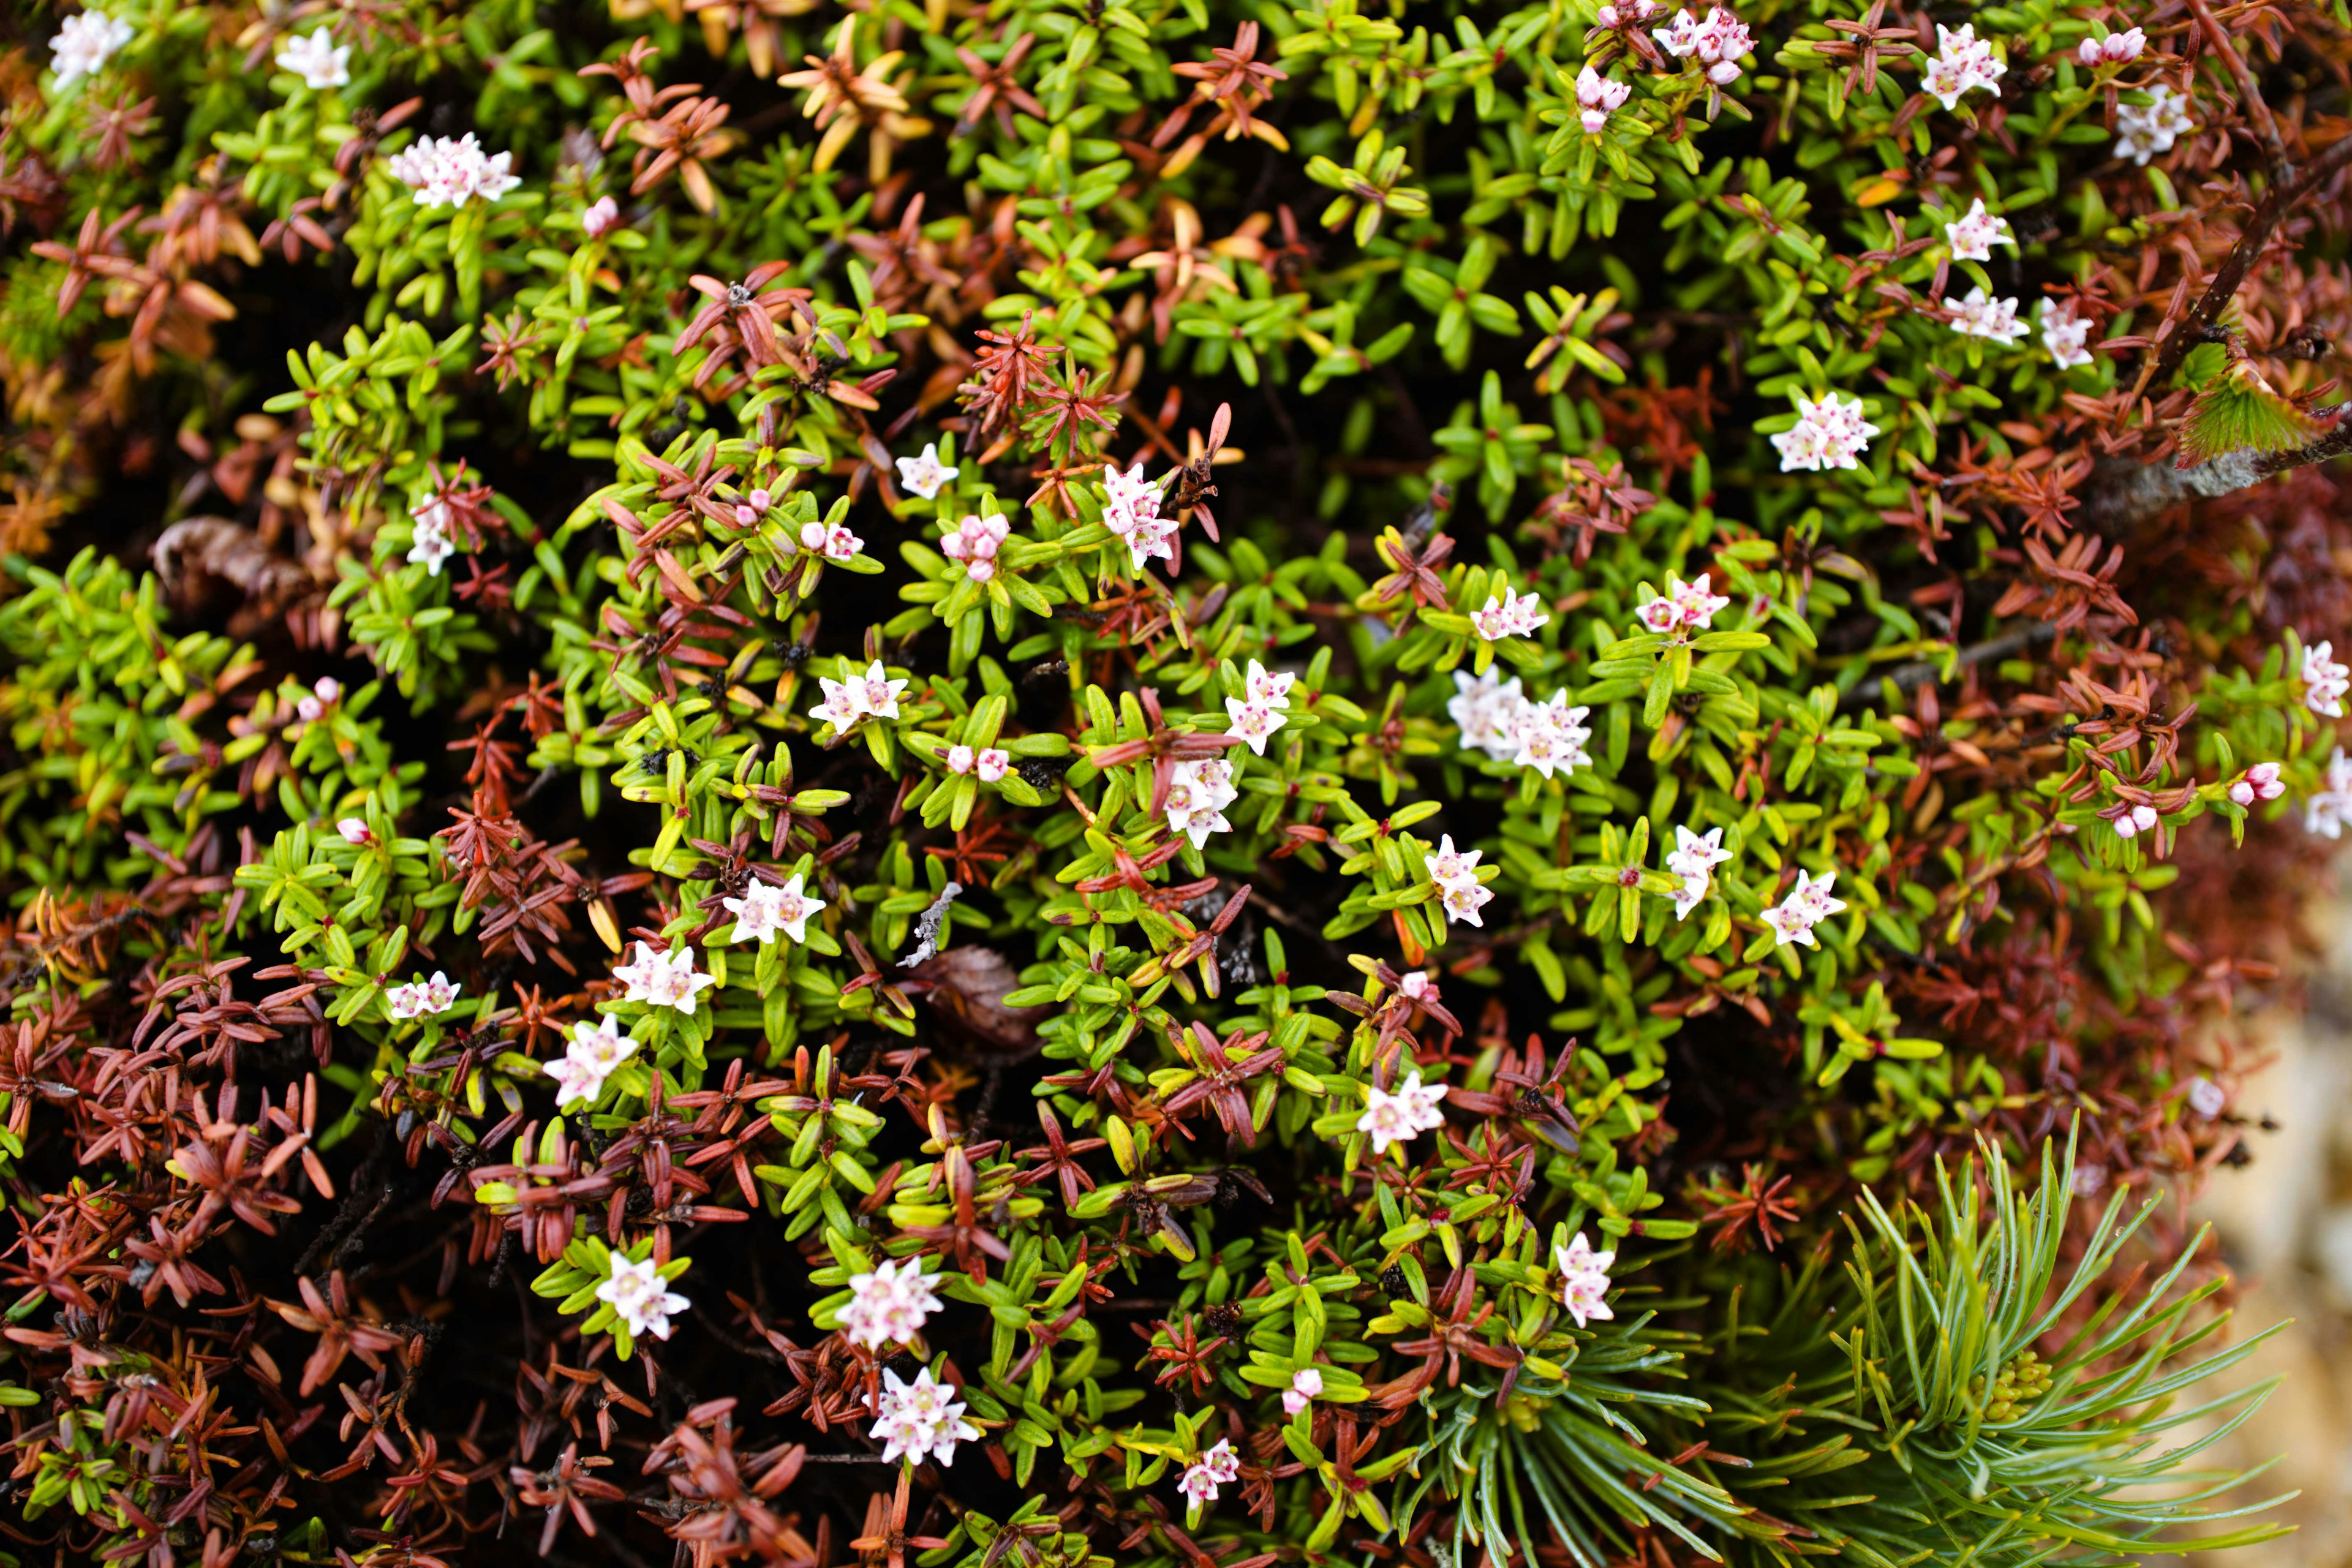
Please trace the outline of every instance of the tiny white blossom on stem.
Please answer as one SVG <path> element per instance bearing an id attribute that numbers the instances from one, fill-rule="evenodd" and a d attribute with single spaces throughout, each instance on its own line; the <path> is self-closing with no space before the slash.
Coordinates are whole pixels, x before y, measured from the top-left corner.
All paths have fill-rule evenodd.
<path id="1" fill-rule="evenodd" d="M 2187 1101 L 2189 1108 L 2198 1116 L 2208 1119 L 2219 1116 L 2228 1104 L 2226 1092 L 2209 1079 L 2200 1077 L 2192 1081 L 2188 1089 Z"/>
<path id="2" fill-rule="evenodd" d="M 620 225 L 620 211 L 616 199 L 607 194 L 583 210 L 581 221 L 583 233 L 591 239 L 601 238 Z"/>
<path id="3" fill-rule="evenodd" d="M 1555 1267 L 1561 1278 L 1562 1302 L 1580 1329 L 1591 1320 L 1608 1321 L 1614 1317 L 1604 1298 L 1610 1285 L 1609 1271 L 1614 1261 L 1614 1251 L 1596 1252 L 1590 1246 L 1580 1230 L 1567 1246 L 1555 1248 Z"/>
<path id="4" fill-rule="evenodd" d="M 1584 748 L 1592 732 L 1582 721 L 1590 712 L 1588 706 L 1568 706 L 1566 691 L 1555 693 L 1547 702 L 1528 704 L 1517 713 L 1514 734 L 1517 746 L 1512 760 L 1519 766 L 1535 768 L 1548 779 L 1557 768 L 1565 775 L 1592 764 Z"/>
<path id="5" fill-rule="evenodd" d="M 1625 102 L 1631 92 L 1630 84 L 1601 76 L 1588 63 L 1582 68 L 1576 81 L 1575 89 L 1580 110 L 1580 126 L 1589 133 L 1597 134 L 1601 132 L 1611 115 Z"/>
<path id="6" fill-rule="evenodd" d="M 1159 511 L 1161 497 L 1160 487 L 1145 479 L 1143 465 L 1139 463 L 1124 475 L 1113 464 L 1104 467 L 1105 502 L 1103 521 L 1129 546 L 1133 571 L 1142 572 L 1148 560 L 1155 557 L 1173 561 L 1174 520 L 1162 518 Z"/>
<path id="7" fill-rule="evenodd" d="M 1272 705 L 1228 696 L 1225 700 L 1229 732 L 1242 738 L 1255 754 L 1263 756 L 1265 742 L 1286 724 L 1286 715 Z"/>
<path id="8" fill-rule="evenodd" d="M 1492 642 L 1511 636 L 1529 636 L 1551 618 L 1543 611 L 1541 599 L 1533 592 L 1516 596 L 1506 584 L 1499 596 L 1490 596 L 1483 608 L 1469 616 L 1479 637 Z"/>
<path id="9" fill-rule="evenodd" d="M 1993 55 L 1990 40 L 1977 39 L 1971 24 L 1954 29 L 1937 25 L 1938 52 L 1923 68 L 1921 89 L 1948 110 L 1956 110 L 1961 95 L 1979 88 L 2000 96 L 1999 79 L 2005 74 L 2006 65 Z"/>
<path id="10" fill-rule="evenodd" d="M 2352 689 L 2352 668 L 2332 658 L 2332 642 L 2323 641 L 2304 649 L 2301 674 L 2305 689 L 2304 701 L 2313 713 L 2331 718 L 2343 718 L 2342 698 Z"/>
<path id="11" fill-rule="evenodd" d="M 487 154 L 470 132 L 458 139 L 425 137 L 388 161 L 387 167 L 393 176 L 412 190 L 417 205 L 462 207 L 474 199 L 488 204 L 521 184 L 520 179 L 509 174 L 511 153 Z"/>
<path id="12" fill-rule="evenodd" d="M 2077 46 L 2078 59 L 2086 67 L 2124 64 L 2137 59 L 2145 49 L 2146 38 L 2143 29 L 2136 26 L 2121 33 L 2110 34 L 2105 39 L 2086 37 Z"/>
<path id="13" fill-rule="evenodd" d="M 2252 765 L 2229 787 L 2229 797 L 2241 807 L 2250 807 L 2258 800 L 2273 799 L 2284 794 L 2286 786 L 2281 777 L 2281 763 L 2264 763 Z"/>
<path id="14" fill-rule="evenodd" d="M 1711 890 L 1712 867 L 1732 858 L 1730 852 L 1721 847 L 1722 827 L 1718 826 L 1703 835 L 1695 834 L 1686 826 L 1676 826 L 1676 847 L 1666 855 L 1666 868 L 1683 880 L 1674 896 L 1677 921 L 1685 919 Z"/>
<path id="15" fill-rule="evenodd" d="M 1240 1475 L 1240 1459 L 1229 1440 L 1221 1439 L 1198 1460 L 1186 1468 L 1177 1488 L 1192 1505 L 1198 1506 L 1217 1500 L 1221 1486 L 1234 1481 Z"/>
<path id="16" fill-rule="evenodd" d="M 601 1095 L 607 1079 L 639 1049 L 639 1042 L 621 1032 L 616 1019 L 608 1015 L 575 1024 L 563 1058 L 546 1064 L 545 1072 L 558 1086 L 557 1110 L 573 1102 L 593 1103 Z"/>
<path id="17" fill-rule="evenodd" d="M 1763 911 L 1762 918 L 1777 937 L 1776 947 L 1794 942 L 1818 947 L 1812 929 L 1829 916 L 1845 910 L 1846 904 L 1830 893 L 1836 876 L 1832 872 L 1815 879 L 1801 869 L 1797 882 L 1780 906 Z"/>
<path id="18" fill-rule="evenodd" d="M 766 945 L 780 931 L 796 942 L 805 942 L 805 921 L 824 907 L 822 901 L 805 896 L 803 890 L 803 877 L 796 873 L 781 886 L 756 879 L 748 884 L 743 899 L 722 899 L 722 907 L 738 917 L 730 942 L 755 941 Z"/>
<path id="19" fill-rule="evenodd" d="M 1232 764 L 1220 758 L 1180 761 L 1173 765 L 1163 811 L 1171 829 L 1189 835 L 1196 847 L 1204 848 L 1211 833 L 1228 831 L 1231 826 L 1222 812 L 1238 797 L 1238 791 L 1232 782 Z"/>
<path id="20" fill-rule="evenodd" d="M 984 518 L 968 514 L 953 524 L 943 524 L 942 552 L 950 559 L 962 564 L 973 581 L 986 583 L 999 571 L 995 561 L 1002 544 L 1009 533 L 1009 521 L 1000 514 Z"/>
<path id="21" fill-rule="evenodd" d="M 436 971 L 429 978 L 390 988 L 386 994 L 386 1011 L 393 1018 L 399 1019 L 425 1016 L 436 1016 L 447 1012 L 453 1005 L 463 987 L 447 980 L 444 973 Z"/>
<path id="22" fill-rule="evenodd" d="M 1870 440 L 1881 428 L 1865 421 L 1861 400 L 1829 392 L 1819 403 L 1798 397 L 1799 421 L 1793 428 L 1770 437 L 1781 457 L 1782 472 L 1855 468 Z"/>
<path id="23" fill-rule="evenodd" d="M 1752 51 L 1752 38 L 1748 28 L 1732 13 L 1719 6 L 1712 6 L 1704 22 L 1696 20 L 1687 9 L 1679 11 L 1668 26 L 1654 29 L 1654 35 L 1668 54 L 1679 58 L 1693 58 L 1706 68 L 1708 79 L 1717 86 L 1728 85 L 1742 74 L 1737 60 Z"/>
<path id="24" fill-rule="evenodd" d="M 1401 1144 L 1415 1138 L 1421 1132 L 1444 1125 L 1441 1106 L 1446 1093 L 1443 1085 L 1424 1085 L 1416 1069 L 1392 1093 L 1367 1085 L 1365 1108 L 1355 1125 L 1358 1131 L 1369 1134 L 1372 1154 L 1381 1156 L 1391 1143 Z"/>
<path id="25" fill-rule="evenodd" d="M 455 552 L 455 546 L 443 527 L 430 518 L 419 516 L 415 523 L 411 548 L 405 556 L 408 562 L 425 565 L 430 576 L 438 576 L 445 563 Z"/>
<path id="26" fill-rule="evenodd" d="M 617 1251 L 611 1252 L 611 1276 L 595 1289 L 595 1299 L 609 1304 L 633 1338 L 650 1336 L 666 1342 L 672 1331 L 671 1318 L 690 1307 L 688 1299 L 669 1290 L 652 1258 L 635 1263 Z"/>
<path id="27" fill-rule="evenodd" d="M 1958 314 L 1949 325 L 1957 334 L 1981 338 L 2011 346 L 2031 333 L 2031 326 L 2017 320 L 2019 301 L 2016 298 L 2000 299 L 1989 297 L 1982 288 L 1975 288 L 1963 299 L 1945 298 L 1944 306 Z"/>
<path id="28" fill-rule="evenodd" d="M 337 831 L 347 843 L 355 846 L 364 846 L 373 842 L 376 836 L 362 818 L 352 816 L 340 819 L 337 824 Z"/>
<path id="29" fill-rule="evenodd" d="M 2189 110 L 2189 100 L 2159 84 L 2147 89 L 2152 100 L 2148 105 L 2118 104 L 2116 112 L 2115 154 L 2144 166 L 2155 157 L 2172 149 L 2179 136 L 2197 129 Z"/>
<path id="30" fill-rule="evenodd" d="M 2346 823 L 2352 823 L 2352 759 L 2348 759 L 2342 746 L 2337 746 L 2326 769 L 2322 787 L 2305 802 L 2306 831 L 2333 839 L 2339 837 Z"/>
<path id="31" fill-rule="evenodd" d="M 943 465 L 939 457 L 936 443 L 928 443 L 919 457 L 898 457 L 894 459 L 902 485 L 912 494 L 924 500 L 934 500 L 945 484 L 960 473 L 960 468 Z"/>
<path id="32" fill-rule="evenodd" d="M 2155 829 L 2159 820 L 2158 815 L 2150 805 L 2137 805 L 2112 819 L 2111 825 L 2117 837 L 2126 841 L 2133 840 L 2138 834 Z"/>
<path id="33" fill-rule="evenodd" d="M 1448 716 L 1459 726 L 1461 749 L 1482 751 L 1496 761 L 1508 762 L 1517 752 L 1515 734 L 1517 714 L 1526 704 L 1518 677 L 1503 682 L 1493 670 L 1477 678 L 1458 669 L 1453 673 L 1457 693 L 1447 700 Z"/>
<path id="34" fill-rule="evenodd" d="M 1957 221 L 1944 226 L 1955 259 L 1983 261 L 1990 259 L 1990 247 L 1995 245 L 2016 246 L 2010 223 L 2003 217 L 1988 213 L 1983 199 L 1979 197 L 1975 199 L 1969 212 Z"/>
<path id="35" fill-rule="evenodd" d="M 2086 347 L 2093 324 L 2089 319 L 2074 315 L 2069 306 L 2045 299 L 2040 305 L 2040 323 L 2043 344 L 2057 368 L 2063 370 L 2092 363 L 2093 357 Z"/>
<path id="36" fill-rule="evenodd" d="M 334 45 L 326 27 L 289 40 L 274 58 L 277 67 L 300 79 L 311 90 L 325 90 L 347 85 L 351 80 L 348 66 L 350 45 Z"/>
<path id="37" fill-rule="evenodd" d="M 951 1397 L 959 1389 L 935 1381 L 929 1369 L 924 1367 L 911 1383 L 902 1381 L 894 1371 L 887 1370 L 870 1437 L 884 1444 L 883 1461 L 919 1464 L 932 1458 L 944 1467 L 951 1464 L 957 1443 L 980 1439 L 982 1429 L 962 1419 L 966 1405 Z"/>
<path id="38" fill-rule="evenodd" d="M 613 966 L 614 977 L 624 982 L 627 988 L 624 1000 L 670 1007 L 689 1016 L 695 1010 L 700 991 L 717 984 L 716 976 L 696 971 L 692 951 L 685 948 L 667 954 L 657 953 L 642 940 L 635 944 L 635 963 Z"/>
<path id="39" fill-rule="evenodd" d="M 58 90 L 63 92 L 79 80 L 101 71 L 111 58 L 136 35 L 132 26 L 100 10 L 88 9 L 65 18 L 49 44 Z"/>
<path id="40" fill-rule="evenodd" d="M 320 677 L 314 684 L 312 689 L 299 700 L 296 705 L 298 716 L 306 722 L 316 721 L 323 716 L 327 709 L 340 699 L 341 689 L 339 681 L 331 677 Z"/>
<path id="41" fill-rule="evenodd" d="M 1291 1387 L 1283 1393 L 1281 1399 L 1286 1414 L 1294 1416 L 1305 1409 L 1311 1401 L 1323 1394 L 1325 1385 L 1319 1369 L 1311 1366 L 1299 1369 L 1295 1373 Z"/>
<path id="42" fill-rule="evenodd" d="M 848 1282 L 853 1298 L 838 1315 L 841 1331 L 854 1343 L 868 1349 L 908 1342 L 919 1332 L 928 1317 L 944 1309 L 941 1301 L 932 1291 L 930 1281 L 922 1275 L 920 1258 L 909 1258 L 899 1262 L 883 1261 L 872 1270 L 853 1275 Z"/>

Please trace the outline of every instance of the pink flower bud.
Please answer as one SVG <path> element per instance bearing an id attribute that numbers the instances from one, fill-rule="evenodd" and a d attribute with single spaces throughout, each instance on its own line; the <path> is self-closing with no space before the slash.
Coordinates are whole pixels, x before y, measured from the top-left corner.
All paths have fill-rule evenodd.
<path id="1" fill-rule="evenodd" d="M 975 582 L 985 583 L 992 579 L 996 573 L 996 567 L 992 560 L 976 559 L 969 563 L 967 569 L 969 576 Z"/>
<path id="2" fill-rule="evenodd" d="M 961 774 L 971 773 L 975 767 L 976 758 L 974 749 L 966 744 L 957 744 L 949 749 L 944 763 L 950 773 Z"/>
<path id="3" fill-rule="evenodd" d="M 823 522 L 813 521 L 803 524 L 799 536 L 802 546 L 810 551 L 820 552 L 824 548 L 828 531 Z"/>
<path id="4" fill-rule="evenodd" d="M 1612 5 L 1603 5 L 1600 8 L 1596 17 L 1597 25 L 1603 27 L 1614 27 L 1619 24 L 1620 16 L 1617 8 Z"/>
<path id="5" fill-rule="evenodd" d="M 754 488 L 746 498 L 750 505 L 761 511 L 769 510 L 773 503 L 770 491 L 763 488 Z"/>
<path id="6" fill-rule="evenodd" d="M 2250 807 L 2256 799 L 2254 787 L 2248 780 L 2242 778 L 2231 785 L 2228 793 L 2231 799 L 2242 807 Z"/>
<path id="7" fill-rule="evenodd" d="M 2103 62 L 2104 53 L 2102 40 L 2086 37 L 2078 46 L 2078 58 L 2084 66 L 2095 68 Z"/>
<path id="8" fill-rule="evenodd" d="M 347 843 L 356 846 L 367 845 L 374 841 L 373 831 L 363 820 L 356 817 L 346 817 L 338 822 L 337 830 Z"/>
<path id="9" fill-rule="evenodd" d="M 619 211 L 616 201 L 608 195 L 586 208 L 582 216 L 583 228 L 590 238 L 600 238 L 619 225 Z"/>
<path id="10" fill-rule="evenodd" d="M 733 516 L 738 526 L 749 528 L 758 525 L 761 516 L 760 511 L 748 504 L 738 503 L 733 510 Z"/>

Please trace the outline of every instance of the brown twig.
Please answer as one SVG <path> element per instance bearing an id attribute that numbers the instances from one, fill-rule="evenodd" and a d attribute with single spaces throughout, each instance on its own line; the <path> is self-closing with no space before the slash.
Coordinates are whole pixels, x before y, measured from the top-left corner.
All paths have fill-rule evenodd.
<path id="1" fill-rule="evenodd" d="M 2018 654 L 2056 638 L 2057 627 L 2038 621 L 1959 650 L 1955 668 L 1963 668 Z M 1942 665 L 1938 660 L 1917 660 L 1900 665 L 1884 674 L 1880 679 L 1892 681 L 1897 690 L 1906 692 L 1931 681 L 1940 683 Z M 1859 682 L 1840 700 L 1841 711 L 1869 706 L 1881 695 L 1876 682 Z"/>
<path id="2" fill-rule="evenodd" d="M 2164 338 L 2153 361 L 2145 362 L 2130 400 L 2136 403 L 2152 385 L 2159 388 L 2168 384 L 2192 346 L 2208 340 L 2208 333 L 2232 299 L 2284 216 L 2295 205 L 2352 161 L 2352 136 L 2336 141 L 2291 179 L 2274 179 L 2238 240 L 2193 308 Z"/>
<path id="3" fill-rule="evenodd" d="M 2294 165 L 2252 71 L 2237 47 L 2204 0 L 2188 0 L 2211 47 L 2221 55 L 2235 79 L 2250 120 L 2270 155 L 2273 181 L 2284 184 L 2294 178 Z"/>

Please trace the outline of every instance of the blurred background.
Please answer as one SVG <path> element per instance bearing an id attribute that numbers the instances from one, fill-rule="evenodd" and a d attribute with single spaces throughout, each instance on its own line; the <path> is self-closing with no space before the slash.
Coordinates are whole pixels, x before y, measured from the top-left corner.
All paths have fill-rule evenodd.
<path id="1" fill-rule="evenodd" d="M 2228 1377 L 2231 1384 L 2278 1377 L 2281 1384 L 2256 1417 L 2226 1439 L 2217 1458 L 2240 1466 L 2279 1460 L 2249 1491 L 2256 1497 L 2300 1489 L 2278 1514 L 2298 1527 L 2291 1536 L 2209 1560 L 2245 1568 L 2346 1568 L 2352 1563 L 2352 878 L 2339 874 L 2338 896 L 2308 912 L 2322 953 L 2303 1008 L 2273 1007 L 2249 1033 L 2269 1061 L 2245 1080 L 2234 1109 L 2250 1121 L 2266 1118 L 2269 1127 L 2247 1130 L 2253 1160 L 2241 1169 L 2220 1171 L 2196 1203 L 2193 1213 L 2213 1223 L 2242 1290 L 2231 1338 L 2240 1340 L 2282 1320 L 2294 1320 Z"/>

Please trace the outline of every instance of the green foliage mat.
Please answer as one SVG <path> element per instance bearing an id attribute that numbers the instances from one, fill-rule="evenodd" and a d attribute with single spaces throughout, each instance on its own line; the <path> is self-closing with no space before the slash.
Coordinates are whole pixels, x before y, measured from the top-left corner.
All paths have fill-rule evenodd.
<path id="1" fill-rule="evenodd" d="M 443 1568 L 461 1563 L 1634 1568 L 1705 1562 L 2073 1565 L 2263 1538 L 2241 1477 L 2196 1468 L 2263 1392 L 2186 1396 L 2254 1342 L 2223 1339 L 2228 1279 L 2178 1202 L 2247 1147 L 2232 1003 L 2294 973 L 2296 908 L 2352 807 L 2341 750 L 2352 504 L 2334 470 L 2352 16 L 2332 5 L 1663 6 L 1174 0 L 487 0 L 105 1 L 106 10 L 19 7 L 0 53 L 0 1383 L 10 1561 Z"/>

